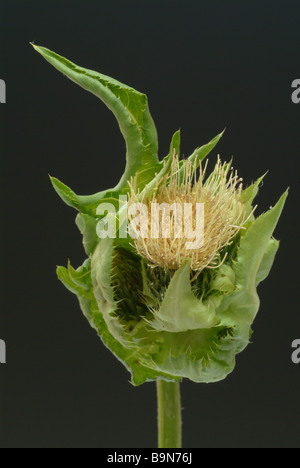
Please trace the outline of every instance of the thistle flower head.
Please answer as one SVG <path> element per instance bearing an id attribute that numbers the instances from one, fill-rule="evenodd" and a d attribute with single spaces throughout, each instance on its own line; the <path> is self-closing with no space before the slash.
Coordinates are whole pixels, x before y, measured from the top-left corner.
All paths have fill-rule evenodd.
<path id="1" fill-rule="evenodd" d="M 246 210 L 241 200 L 242 180 L 228 163 L 222 163 L 219 157 L 211 174 L 206 177 L 208 161 L 204 164 L 196 160 L 193 164 L 190 160 L 181 161 L 174 153 L 170 173 L 161 179 L 156 181 L 156 186 L 150 195 L 141 195 L 136 188 L 132 179 L 129 206 L 140 201 L 147 209 L 140 211 L 138 226 L 134 226 L 134 241 L 137 252 L 148 261 L 151 266 L 157 266 L 170 270 L 177 270 L 188 258 L 190 261 L 191 270 L 199 274 L 205 268 L 216 268 L 220 266 L 226 257 L 221 255 L 222 249 L 230 244 L 236 235 L 246 222 Z"/>
<path id="2" fill-rule="evenodd" d="M 260 306 L 256 287 L 268 276 L 280 243 L 272 237 L 287 197 L 286 191 L 273 208 L 255 218 L 252 203 L 258 192 L 262 177 L 243 191 L 241 180 L 231 166 L 218 160 L 212 172 L 208 174 L 207 163 L 201 163 L 214 148 L 222 136 L 223 132 L 204 145 L 197 148 L 187 160 L 179 160 L 180 146 L 180 131 L 175 133 L 171 142 L 170 151 L 163 164 L 158 160 L 158 140 L 156 128 L 150 113 L 146 95 L 101 73 L 82 68 L 48 49 L 34 46 L 37 51 L 58 70 L 82 87 L 100 98 L 115 115 L 126 143 L 126 168 L 117 186 L 86 196 L 80 196 L 56 178 L 51 178 L 54 188 L 65 203 L 79 211 L 76 221 L 82 235 L 87 258 L 76 271 L 69 262 L 67 269 L 59 266 L 56 273 L 67 289 L 76 295 L 85 316 L 107 346 L 131 373 L 134 385 L 157 379 L 172 381 L 187 378 L 195 382 L 214 382 L 224 379 L 235 367 L 235 356 L 248 346 L 251 327 Z M 129 230 L 131 238 L 126 235 L 126 221 L 130 221 Z M 110 229 L 102 231 L 105 218 Z M 132 251 L 132 241 L 139 255 Z M 126 219 L 126 196 L 129 200 Z M 194 280 L 199 274 L 197 281 L 191 282 L 191 272 Z M 140 212 L 134 210 L 137 202 Z M 244 235 L 237 235 L 242 228 Z M 121 202 L 116 210 L 117 199 Z M 218 268 L 215 272 L 208 268 Z M 107 210 L 109 215 L 102 217 Z"/>

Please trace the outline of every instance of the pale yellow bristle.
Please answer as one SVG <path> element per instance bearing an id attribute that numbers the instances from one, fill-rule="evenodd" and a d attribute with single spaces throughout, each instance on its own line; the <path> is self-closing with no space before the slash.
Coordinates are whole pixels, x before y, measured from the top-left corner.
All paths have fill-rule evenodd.
<path id="1" fill-rule="evenodd" d="M 206 178 L 208 161 L 203 165 L 196 162 L 192 164 L 189 160 L 180 162 L 176 153 L 173 158 L 170 174 L 160 180 L 156 179 L 156 186 L 150 196 L 142 197 L 142 203 L 147 206 L 148 214 L 142 221 L 148 226 L 149 237 L 137 237 L 134 241 L 137 252 L 148 261 L 151 266 L 157 266 L 170 270 L 177 270 L 187 259 L 191 259 L 191 269 L 198 274 L 205 268 L 218 268 L 225 259 L 220 258 L 220 252 L 223 248 L 231 243 L 233 239 L 246 222 L 246 211 L 241 199 L 242 181 L 234 171 L 230 168 L 230 164 L 221 162 L 219 157 L 212 173 Z M 204 240 L 201 248 L 192 250 L 185 247 L 191 239 L 184 237 L 176 238 L 176 230 L 175 213 L 171 213 L 170 234 L 169 238 L 165 238 L 160 231 L 158 238 L 151 237 L 151 207 L 153 203 L 159 204 L 166 203 L 170 205 L 177 203 L 184 211 L 184 204 L 191 203 L 191 226 L 196 229 L 196 204 L 204 204 Z M 141 201 L 139 191 L 135 190 L 135 182 L 133 178 L 131 185 L 128 206 Z M 199 170 L 197 178 L 197 169 Z"/>

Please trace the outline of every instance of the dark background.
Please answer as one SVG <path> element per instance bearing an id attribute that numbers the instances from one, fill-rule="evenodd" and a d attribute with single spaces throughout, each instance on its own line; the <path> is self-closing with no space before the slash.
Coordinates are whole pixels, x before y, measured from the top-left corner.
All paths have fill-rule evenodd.
<path id="1" fill-rule="evenodd" d="M 47 174 L 57 177 L 79 193 L 90 194 L 116 184 L 124 170 L 125 146 L 114 117 L 101 102 L 60 75 L 31 48 L 29 41 L 48 47 L 81 65 L 111 76 L 147 94 L 152 115 L 158 128 L 161 158 L 167 153 L 172 134 L 181 127 L 183 153 L 188 156 L 197 146 L 207 142 L 226 126 L 226 132 L 213 157 L 219 152 L 224 159 L 234 156 L 234 163 L 247 184 L 269 170 L 258 198 L 259 212 L 267 210 L 289 185 L 291 189 L 286 207 L 276 231 L 281 247 L 270 277 L 260 287 L 261 309 L 254 325 L 253 343 L 237 358 L 236 370 L 222 383 L 202 385 L 185 381 L 182 385 L 184 447 L 300 447 L 299 422 L 300 367 L 291 362 L 291 341 L 300 337 L 299 282 L 299 124 L 300 106 L 291 102 L 291 82 L 300 76 L 300 3 L 296 1 L 116 1 L 44 1 L 1 1 L 1 59 L 0 76 L 7 84 L 7 104 L 1 106 L 1 321 L 0 338 L 7 342 L 7 364 L 0 367 L 1 417 L 1 448 L 156 447 L 156 410 L 155 383 L 149 383 L 137 388 L 128 383 L 129 374 L 102 344 L 81 313 L 76 299 L 56 280 L 55 267 L 71 260 L 73 266 L 79 267 L 85 256 L 74 220 L 76 212 L 64 205 L 52 189 Z"/>

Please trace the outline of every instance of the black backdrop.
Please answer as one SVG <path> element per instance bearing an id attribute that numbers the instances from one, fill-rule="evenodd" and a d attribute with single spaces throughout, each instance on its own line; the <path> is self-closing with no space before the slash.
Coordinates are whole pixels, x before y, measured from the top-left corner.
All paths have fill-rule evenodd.
<path id="1" fill-rule="evenodd" d="M 31 48 L 30 41 L 50 48 L 81 65 L 114 77 L 148 95 L 151 112 L 158 129 L 161 157 L 166 155 L 172 134 L 182 128 L 182 149 L 187 156 L 195 147 L 208 141 L 226 126 L 226 132 L 217 150 L 224 159 L 234 156 L 234 163 L 247 184 L 269 170 L 258 199 L 260 213 L 274 204 L 288 185 L 292 188 L 276 234 L 282 243 L 271 276 L 260 287 L 261 309 L 254 325 L 253 343 L 238 357 L 235 371 L 222 383 L 201 385 L 185 381 L 182 385 L 184 447 L 299 447 L 300 389 L 300 367 L 291 362 L 291 342 L 300 336 L 300 312 L 298 304 L 299 226 L 299 124 L 300 106 L 291 102 L 291 82 L 300 76 L 299 44 L 300 36 L 299 20 L 300 4 L 296 1 L 152 1 L 22 1 L 1 1 L 1 57 L 0 76 L 7 84 L 7 104 L 1 104 L 1 319 L 0 337 L 7 343 L 7 365 L 0 365 L 1 431 L 0 447 L 84 447 L 156 447 L 156 403 L 154 382 L 135 388 L 128 383 L 129 374 L 101 343 L 82 315 L 76 300 L 56 279 L 55 266 L 71 261 L 76 267 L 85 259 L 80 236 L 74 223 L 75 211 L 63 205 L 51 187 L 47 174 L 55 175 L 79 193 L 88 194 L 115 185 L 124 169 L 124 143 L 114 118 L 101 102 L 60 75 Z"/>

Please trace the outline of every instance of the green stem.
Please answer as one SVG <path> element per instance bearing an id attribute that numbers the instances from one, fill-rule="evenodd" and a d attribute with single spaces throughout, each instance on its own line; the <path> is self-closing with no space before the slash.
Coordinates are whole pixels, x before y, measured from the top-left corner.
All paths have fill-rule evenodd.
<path id="1" fill-rule="evenodd" d="M 181 421 L 181 410 L 180 387 L 180 383 L 168 382 L 161 380 L 157 380 L 157 391 L 158 413 L 158 448 L 182 448 Z"/>

